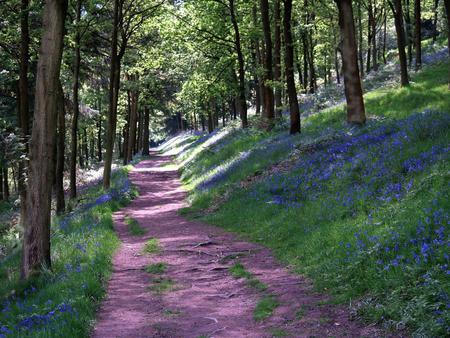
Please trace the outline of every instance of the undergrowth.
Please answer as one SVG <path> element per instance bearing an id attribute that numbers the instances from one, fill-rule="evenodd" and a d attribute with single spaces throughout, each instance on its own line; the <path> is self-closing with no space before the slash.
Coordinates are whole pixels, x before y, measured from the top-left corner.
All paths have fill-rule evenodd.
<path id="1" fill-rule="evenodd" d="M 112 213 L 129 202 L 137 193 L 128 180 L 127 174 L 130 166 L 113 173 L 112 188 L 106 192 L 99 186 L 90 188 L 83 196 L 84 204 L 77 206 L 73 211 L 54 220 L 51 230 L 52 260 L 52 269 L 33 279 L 26 282 L 19 281 L 20 253 L 18 249 L 1 261 L 0 270 L 1 283 L 0 288 L 1 309 L 0 314 L 0 337 L 85 337 L 89 336 L 97 306 L 105 294 L 105 286 L 111 272 L 111 256 L 120 243 L 113 229 Z"/>

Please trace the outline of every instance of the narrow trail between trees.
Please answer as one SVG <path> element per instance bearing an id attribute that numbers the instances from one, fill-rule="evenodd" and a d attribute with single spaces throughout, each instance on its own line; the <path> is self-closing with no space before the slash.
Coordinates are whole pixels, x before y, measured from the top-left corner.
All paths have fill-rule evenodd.
<path id="1" fill-rule="evenodd" d="M 350 321 L 347 308 L 328 304 L 327 296 L 316 294 L 308 280 L 293 274 L 276 262 L 268 249 L 244 241 L 218 228 L 194 221 L 189 221 L 178 215 L 178 210 L 186 206 L 185 201 L 186 194 L 182 188 L 176 171 L 167 167 L 172 158 L 153 154 L 152 159 L 141 162 L 129 175 L 141 194 L 125 208 L 114 214 L 114 224 L 122 243 L 113 260 L 113 271 L 108 287 L 108 294 L 100 308 L 92 337 L 180 337 L 184 338 L 213 337 L 270 337 L 288 335 L 294 337 L 380 337 L 384 335 L 374 327 L 365 327 L 355 321 Z M 270 299 L 272 304 L 279 304 L 265 320 L 255 320 L 254 315 L 255 308 L 262 299 Z M 126 217 L 134 218 L 147 232 L 141 236 L 130 235 Z M 237 263 L 241 263 L 253 277 L 249 278 L 234 278 L 229 268 Z M 150 274 L 145 269 L 149 264 L 164 263 L 168 268 Z M 144 252 L 144 248 L 149 239 L 153 246 L 153 253 Z M 154 237 L 160 242 L 158 250 Z M 259 314 L 264 313 L 260 303 Z"/>

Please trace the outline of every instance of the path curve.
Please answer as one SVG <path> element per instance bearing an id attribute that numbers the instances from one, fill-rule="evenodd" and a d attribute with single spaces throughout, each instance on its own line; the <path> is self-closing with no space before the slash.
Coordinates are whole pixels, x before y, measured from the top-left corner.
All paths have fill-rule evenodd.
<path id="1" fill-rule="evenodd" d="M 373 327 L 364 327 L 350 319 L 345 307 L 326 305 L 327 297 L 313 292 L 310 282 L 300 276 L 291 274 L 276 262 L 268 249 L 244 241 L 222 230 L 204 223 L 189 221 L 178 215 L 178 210 L 186 206 L 185 201 L 186 194 L 180 184 L 177 171 L 169 169 L 170 157 L 153 155 L 150 160 L 140 162 L 130 174 L 130 178 L 141 194 L 125 208 L 113 214 L 115 228 L 122 242 L 121 246 L 113 259 L 113 271 L 108 287 L 108 293 L 98 312 L 96 324 L 92 334 L 93 338 L 132 337 L 162 337 L 179 338 L 218 337 L 253 337 L 258 338 L 271 337 L 277 332 L 289 333 L 293 337 L 380 337 L 384 335 Z M 155 276 L 144 271 L 145 266 L 160 262 L 168 263 L 168 269 L 163 277 L 174 281 L 174 290 L 158 294 L 148 290 Z M 253 309 L 266 292 L 274 295 L 280 304 L 271 317 L 261 322 L 253 320 Z M 266 291 L 260 291 L 247 285 L 245 280 L 233 278 L 228 270 L 230 266 L 239 261 L 260 280 L 269 286 Z M 136 219 L 148 232 L 143 236 L 131 236 L 124 221 L 126 216 Z M 142 254 L 147 239 L 157 237 L 163 250 L 155 254 Z M 302 316 L 297 315 L 302 307 Z"/>

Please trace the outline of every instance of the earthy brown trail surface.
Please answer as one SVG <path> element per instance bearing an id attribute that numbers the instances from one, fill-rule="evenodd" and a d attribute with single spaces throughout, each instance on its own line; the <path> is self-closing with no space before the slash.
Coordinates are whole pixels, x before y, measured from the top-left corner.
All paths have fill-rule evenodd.
<path id="1" fill-rule="evenodd" d="M 300 276 L 291 274 L 276 262 L 268 249 L 244 241 L 215 227 L 198 222 L 189 221 L 178 215 L 178 210 L 185 206 L 185 193 L 180 184 L 177 171 L 164 167 L 172 159 L 162 156 L 155 156 L 150 160 L 142 161 L 130 174 L 131 181 L 138 187 L 140 194 L 130 205 L 114 214 L 115 227 L 123 243 L 113 259 L 113 272 L 108 289 L 108 296 L 101 306 L 92 336 L 105 338 L 118 337 L 178 337 L 182 338 L 215 337 L 271 337 L 279 330 L 289 333 L 291 337 L 382 337 L 381 332 L 372 327 L 365 327 L 349 318 L 348 311 L 343 307 L 325 304 L 327 297 L 313 292 L 309 281 Z M 168 270 L 161 277 L 173 280 L 174 289 L 161 293 L 156 293 L 149 289 L 156 277 L 144 271 L 145 266 L 159 262 L 168 263 Z M 270 318 L 257 323 L 253 317 L 254 306 L 267 294 L 275 295 L 280 304 Z M 227 269 L 239 261 L 257 278 L 268 286 L 267 291 L 260 291 L 247 285 L 245 279 L 235 279 Z M 135 219 L 148 231 L 145 236 L 133 236 L 129 234 L 124 219 L 127 215 Z M 161 248 L 160 253 L 144 254 L 143 248 L 147 240 L 153 237 L 158 238 Z M 300 308 L 304 309 L 302 316 L 296 316 Z"/>

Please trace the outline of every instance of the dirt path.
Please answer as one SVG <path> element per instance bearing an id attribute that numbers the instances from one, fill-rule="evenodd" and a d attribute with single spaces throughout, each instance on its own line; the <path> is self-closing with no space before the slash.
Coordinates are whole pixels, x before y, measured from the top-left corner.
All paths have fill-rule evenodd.
<path id="1" fill-rule="evenodd" d="M 177 211 L 184 206 L 185 193 L 180 185 L 177 172 L 164 167 L 171 159 L 167 157 L 156 157 L 138 164 L 129 177 L 140 191 L 140 195 L 129 206 L 114 214 L 115 227 L 123 243 L 113 260 L 113 273 L 109 284 L 107 297 L 100 309 L 92 337 L 178 337 L 182 338 L 215 337 L 273 337 L 288 333 L 293 337 L 383 337 L 374 327 L 364 327 L 357 323 L 349 320 L 348 312 L 344 308 L 325 304 L 326 296 L 315 294 L 308 281 L 299 276 L 289 274 L 287 270 L 276 263 L 269 250 L 241 240 L 215 227 L 197 222 L 188 221 L 178 215 Z M 255 321 L 253 313 L 258 301 L 270 294 L 279 304 L 271 317 L 261 321 Z M 227 268 L 239 262 L 268 288 L 263 291 L 251 286 L 244 278 L 235 279 Z M 148 232 L 143 236 L 131 236 L 124 221 L 126 216 L 136 219 Z M 161 250 L 154 254 L 143 253 L 144 244 L 153 237 L 158 239 Z M 167 263 L 167 271 L 160 275 L 147 273 L 144 269 L 148 264 Z M 150 289 L 165 286 L 170 290 L 159 292 Z"/>

